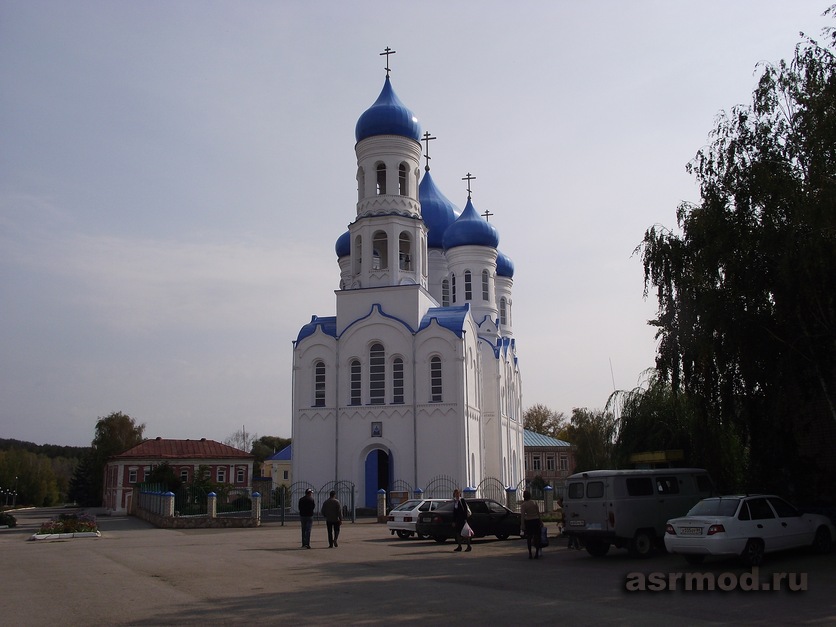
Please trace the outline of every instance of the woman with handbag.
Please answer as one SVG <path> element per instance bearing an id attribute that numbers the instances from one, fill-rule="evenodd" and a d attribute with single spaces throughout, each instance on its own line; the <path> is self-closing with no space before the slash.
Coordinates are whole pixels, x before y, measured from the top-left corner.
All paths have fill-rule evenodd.
<path id="1" fill-rule="evenodd" d="M 527 541 L 529 559 L 538 559 L 541 553 L 541 528 L 542 524 L 540 514 L 539 507 L 536 502 L 532 500 L 529 490 L 525 490 L 523 494 L 524 499 L 520 506 L 521 522 L 523 526 L 523 531 Z M 535 548 L 535 552 L 532 556 L 532 544 Z"/>
<path id="2" fill-rule="evenodd" d="M 466 540 L 467 547 L 464 552 L 471 552 L 471 541 L 472 531 L 468 526 L 468 530 L 464 530 L 470 512 L 466 502 L 461 496 L 459 490 L 455 489 L 453 493 L 453 499 L 454 503 L 453 510 L 453 519 L 456 532 L 457 548 L 453 551 L 458 552 L 462 552 L 462 539 Z"/>

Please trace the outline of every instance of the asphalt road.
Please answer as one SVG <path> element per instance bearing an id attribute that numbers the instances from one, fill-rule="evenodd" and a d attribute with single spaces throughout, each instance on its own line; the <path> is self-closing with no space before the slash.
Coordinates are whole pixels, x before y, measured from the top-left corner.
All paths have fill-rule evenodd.
<path id="1" fill-rule="evenodd" d="M 100 538 L 28 542 L 40 523 L 58 512 L 40 509 L 15 512 L 20 526 L 0 531 L 0 620 L 7 626 L 50 625 L 184 625 L 289 624 L 336 625 L 417 624 L 472 624 L 517 625 L 538 623 L 571 625 L 825 624 L 836 624 L 836 556 L 817 556 L 804 553 L 769 555 L 757 581 L 771 583 L 775 572 L 795 573 L 783 580 L 783 591 L 684 590 L 680 579 L 676 590 L 627 592 L 626 584 L 644 581 L 651 588 L 670 585 L 670 573 L 703 573 L 724 586 L 750 572 L 733 561 L 712 561 L 695 568 L 687 565 L 680 557 L 661 554 L 641 561 L 618 549 L 600 560 L 566 548 L 566 541 L 554 539 L 541 560 L 528 560 L 524 540 L 476 539 L 472 553 L 453 553 L 454 544 L 392 537 L 385 526 L 370 520 L 344 524 L 339 548 L 328 549 L 324 522 L 315 523 L 311 550 L 301 549 L 299 525 L 264 524 L 261 528 L 225 530 L 160 530 L 132 517 L 99 517 Z M 805 574 L 807 591 L 790 592 L 789 584 L 800 585 Z"/>

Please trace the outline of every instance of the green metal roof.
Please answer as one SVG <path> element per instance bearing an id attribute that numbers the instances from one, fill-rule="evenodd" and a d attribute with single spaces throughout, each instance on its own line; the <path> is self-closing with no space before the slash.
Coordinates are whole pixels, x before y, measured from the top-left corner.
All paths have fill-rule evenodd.
<path id="1" fill-rule="evenodd" d="M 571 443 L 534 432 L 528 430 L 524 430 L 524 447 L 572 447 Z"/>

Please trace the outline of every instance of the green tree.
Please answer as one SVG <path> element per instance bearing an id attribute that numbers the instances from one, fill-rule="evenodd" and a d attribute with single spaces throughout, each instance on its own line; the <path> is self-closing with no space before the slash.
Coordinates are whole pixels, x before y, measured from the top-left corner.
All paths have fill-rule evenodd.
<path id="1" fill-rule="evenodd" d="M 567 431 L 567 439 L 575 448 L 575 472 L 598 469 L 605 469 L 614 467 L 614 447 L 617 434 L 617 423 L 612 413 L 602 410 L 590 410 L 586 408 L 574 408 Z"/>
<path id="2" fill-rule="evenodd" d="M 100 417 L 97 421 L 89 455 L 84 457 L 77 467 L 70 485 L 70 498 L 84 506 L 100 506 L 103 498 L 103 477 L 105 465 L 110 457 L 117 455 L 143 442 L 144 424 L 137 424 L 133 418 L 121 412 L 114 412 L 105 417 Z"/>
<path id="3" fill-rule="evenodd" d="M 525 410 L 523 416 L 524 428 L 533 432 L 555 438 L 562 439 L 561 435 L 565 435 L 567 424 L 566 416 L 561 412 L 555 412 L 542 404 L 536 404 Z"/>
<path id="4" fill-rule="evenodd" d="M 169 491 L 176 492 L 183 483 L 169 463 L 165 461 L 154 466 L 151 470 L 145 482 L 152 484 L 158 484 L 162 486 L 165 491 Z"/>
<path id="5" fill-rule="evenodd" d="M 792 60 L 764 66 L 750 104 L 720 114 L 708 146 L 699 151 L 687 168 L 699 182 L 701 202 L 681 205 L 676 213 L 680 234 L 658 227 L 649 228 L 640 247 L 645 275 L 645 295 L 651 285 L 656 291 L 658 314 L 652 324 L 658 328 L 657 370 L 675 393 L 684 393 L 697 420 L 716 427 L 721 438 L 736 433 L 747 467 L 748 489 L 778 491 L 800 500 L 823 498 L 835 501 L 836 448 L 836 61 L 833 30 L 825 46 L 805 37 L 797 46 Z"/>

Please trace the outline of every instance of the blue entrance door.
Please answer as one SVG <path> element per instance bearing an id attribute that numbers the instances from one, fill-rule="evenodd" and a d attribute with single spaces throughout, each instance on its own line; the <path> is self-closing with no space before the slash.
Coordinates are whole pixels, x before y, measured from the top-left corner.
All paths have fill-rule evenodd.
<path id="1" fill-rule="evenodd" d="M 365 467 L 365 507 L 376 509 L 377 505 L 377 494 L 380 489 L 388 490 L 390 482 L 390 475 L 392 460 L 392 456 L 385 451 L 377 449 L 370 452 L 366 458 Z"/>

